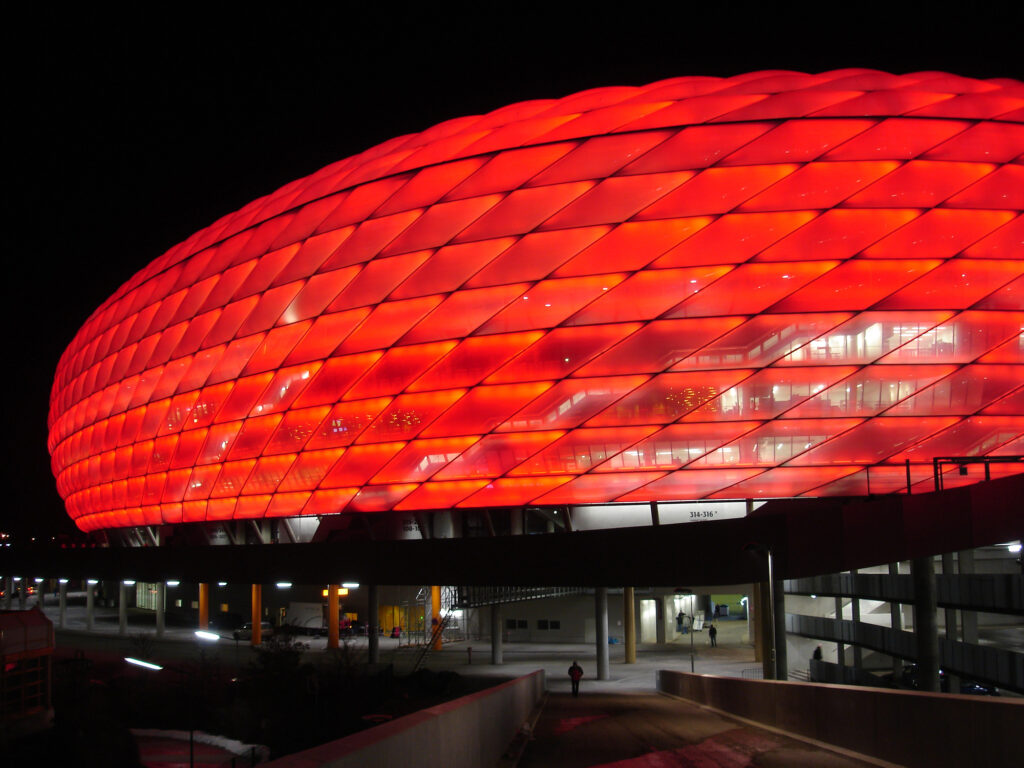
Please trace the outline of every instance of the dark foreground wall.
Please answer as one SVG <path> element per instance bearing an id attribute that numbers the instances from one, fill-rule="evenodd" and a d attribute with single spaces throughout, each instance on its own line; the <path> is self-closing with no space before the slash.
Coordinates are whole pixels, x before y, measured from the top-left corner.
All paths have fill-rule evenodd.
<path id="1" fill-rule="evenodd" d="M 1017 700 L 791 682 L 749 680 L 662 670 L 657 673 L 657 690 L 795 734 L 907 766 L 1020 766 L 1021 752 L 1020 741 L 1024 720 L 1024 700 Z"/>
<path id="2" fill-rule="evenodd" d="M 545 676 L 542 669 L 530 675 L 415 713 L 315 748 L 266 763 L 267 768 L 352 768 L 368 766 L 393 766 L 397 768 L 472 768 L 495 765 L 545 693 Z"/>

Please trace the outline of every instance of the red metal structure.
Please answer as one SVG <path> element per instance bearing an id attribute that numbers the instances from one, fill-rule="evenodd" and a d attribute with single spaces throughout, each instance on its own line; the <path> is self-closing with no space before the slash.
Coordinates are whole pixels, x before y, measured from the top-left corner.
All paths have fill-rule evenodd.
<path id="1" fill-rule="evenodd" d="M 817 74 L 763 71 L 730 78 L 690 77 L 516 104 L 389 141 L 300 179 L 204 228 L 141 270 L 90 317 L 61 358 L 52 392 L 49 447 L 60 493 L 79 528 L 358 512 L 621 501 L 890 493 L 917 482 L 931 486 L 933 457 L 1024 454 L 1024 84 L 1011 80 L 978 81 L 936 72 L 897 75 L 853 69 Z M 992 465 L 993 476 L 1021 466 Z"/>

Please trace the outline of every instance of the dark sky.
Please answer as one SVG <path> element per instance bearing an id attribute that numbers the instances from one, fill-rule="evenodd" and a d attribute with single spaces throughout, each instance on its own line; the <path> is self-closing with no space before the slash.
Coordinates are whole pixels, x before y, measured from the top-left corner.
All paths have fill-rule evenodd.
<path id="1" fill-rule="evenodd" d="M 72 530 L 55 489 L 45 445 L 49 390 L 58 357 L 89 313 L 137 270 L 200 227 L 285 183 L 396 135 L 422 130 L 440 121 L 532 98 L 553 98 L 601 85 L 638 85 L 681 74 L 727 76 L 770 67 L 812 72 L 860 65 L 899 73 L 937 69 L 975 77 L 1024 77 L 1019 37 L 1024 21 L 1023 11 L 961 9 L 941 16 L 938 4 L 901 12 L 898 5 L 817 4 L 784 13 L 762 4 L 720 2 L 713 7 L 621 3 L 614 10 L 518 3 L 501 12 L 482 2 L 461 13 L 445 9 L 460 5 L 426 4 L 411 10 L 313 12 L 301 16 L 265 11 L 235 18 L 171 15 L 150 17 L 41 11 L 10 24 L 5 34 L 6 232 L 4 296 L 7 351 L 3 380 L 6 499 L 0 503 L 0 529 L 33 535 Z"/>

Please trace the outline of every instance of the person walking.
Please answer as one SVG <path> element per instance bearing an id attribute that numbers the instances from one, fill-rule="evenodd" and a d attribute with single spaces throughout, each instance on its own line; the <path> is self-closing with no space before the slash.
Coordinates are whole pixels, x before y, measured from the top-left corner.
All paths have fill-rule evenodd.
<path id="1" fill-rule="evenodd" d="M 570 678 L 572 687 L 572 697 L 578 697 L 580 680 L 583 675 L 583 670 L 575 659 L 568 670 L 568 674 Z"/>
<path id="2" fill-rule="evenodd" d="M 709 638 L 711 647 L 717 647 L 717 640 L 716 642 L 717 634 L 717 629 L 712 623 L 709 627 Z"/>

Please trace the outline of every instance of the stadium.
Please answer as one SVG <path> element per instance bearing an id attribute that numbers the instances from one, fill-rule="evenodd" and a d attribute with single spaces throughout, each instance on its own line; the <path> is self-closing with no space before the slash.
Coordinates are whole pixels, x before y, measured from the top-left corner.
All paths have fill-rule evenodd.
<path id="1" fill-rule="evenodd" d="M 342 582 L 336 574 L 313 578 L 333 558 L 364 583 L 466 585 L 453 606 L 491 607 L 494 628 L 504 602 L 522 601 L 536 585 L 594 586 L 607 623 L 607 586 L 650 583 L 651 641 L 675 638 L 675 611 L 709 611 L 713 585 L 740 584 L 769 623 L 795 643 L 827 639 L 842 668 L 844 643 L 897 659 L 914 656 L 887 607 L 898 602 L 881 582 L 841 581 L 839 574 L 869 567 L 899 577 L 899 563 L 944 554 L 943 575 L 971 578 L 976 549 L 995 574 L 1018 568 L 1005 545 L 1017 539 L 1024 431 L 1024 85 L 1011 79 L 976 80 L 938 72 L 899 75 L 851 68 L 814 75 L 773 70 L 726 78 L 687 77 L 519 103 L 391 140 L 297 180 L 207 226 L 145 266 L 89 317 L 59 362 L 50 400 L 49 445 L 57 486 L 76 525 L 106 546 L 88 562 L 93 576 L 170 578 L 186 546 L 201 605 L 217 570 L 235 568 L 252 583 L 300 573 L 308 584 Z M 979 680 L 996 663 L 1000 685 L 1024 687 L 1020 652 L 980 644 L 963 618 L 958 643 L 982 649 L 949 667 Z M 861 618 L 811 605 L 812 590 L 850 606 L 873 599 L 883 609 L 891 639 L 838 626 Z M 221 555 L 217 547 L 274 543 L 249 562 Z M 580 620 L 566 631 L 602 646 L 600 610 L 596 627 Z M 985 605 L 1002 627 L 1019 605 Z M 784 642 L 766 675 L 786 675 Z M 265 613 L 253 588 L 254 643 Z M 975 616 L 982 608 L 957 597 L 950 609 Z M 769 659 L 764 626 L 751 641 Z M 774 596 L 757 585 L 790 579 Z M 936 525 L 936 505 L 956 509 Z M 510 584 L 510 592 L 469 589 Z M 438 595 L 426 615 L 442 615 Z M 376 623 L 375 595 L 365 608 Z"/>

